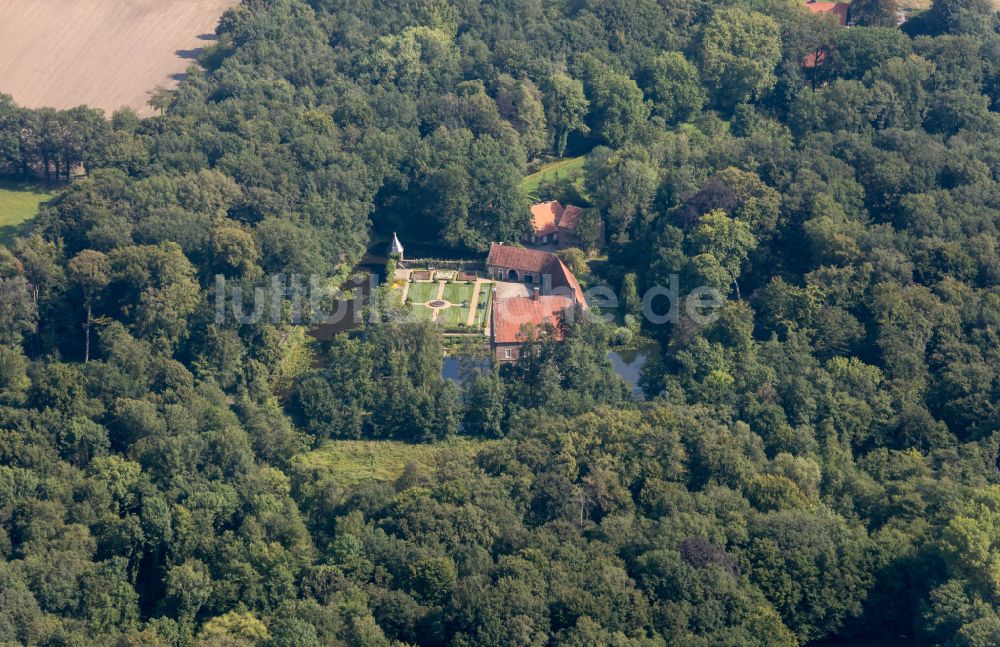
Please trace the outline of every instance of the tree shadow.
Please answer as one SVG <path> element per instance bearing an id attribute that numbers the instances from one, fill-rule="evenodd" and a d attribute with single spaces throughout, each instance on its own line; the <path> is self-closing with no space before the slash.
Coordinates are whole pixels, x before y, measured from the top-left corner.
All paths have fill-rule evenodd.
<path id="1" fill-rule="evenodd" d="M 23 223 L 20 225 L 10 225 L 0 226 L 0 245 L 5 245 L 11 243 L 18 234 L 24 229 Z"/>

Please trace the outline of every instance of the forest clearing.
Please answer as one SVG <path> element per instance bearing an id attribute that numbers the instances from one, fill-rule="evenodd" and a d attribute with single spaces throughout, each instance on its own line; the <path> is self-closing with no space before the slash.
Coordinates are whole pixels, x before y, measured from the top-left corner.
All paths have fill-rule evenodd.
<path id="1" fill-rule="evenodd" d="M 36 216 L 41 205 L 54 197 L 56 193 L 43 183 L 36 183 L 16 182 L 8 180 L 0 180 L 0 243 L 5 243 L 12 239 L 25 222 Z"/>
<path id="2" fill-rule="evenodd" d="M 407 465 L 414 465 L 423 473 L 435 472 L 441 460 L 451 463 L 470 464 L 480 450 L 495 443 L 495 441 L 462 438 L 427 444 L 380 440 L 340 440 L 328 443 L 319 448 L 295 457 L 293 463 L 298 471 L 307 471 L 317 470 L 329 473 L 334 480 L 343 486 L 348 486 L 366 482 L 383 482 L 392 481 L 403 475 Z"/>

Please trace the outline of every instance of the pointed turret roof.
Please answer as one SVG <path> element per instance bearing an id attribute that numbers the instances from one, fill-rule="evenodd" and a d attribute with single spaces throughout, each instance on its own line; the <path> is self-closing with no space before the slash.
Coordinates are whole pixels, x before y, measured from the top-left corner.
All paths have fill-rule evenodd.
<path id="1" fill-rule="evenodd" d="M 389 251 L 390 255 L 394 254 L 403 255 L 404 249 L 395 232 L 394 231 L 392 240 L 390 244 Z"/>

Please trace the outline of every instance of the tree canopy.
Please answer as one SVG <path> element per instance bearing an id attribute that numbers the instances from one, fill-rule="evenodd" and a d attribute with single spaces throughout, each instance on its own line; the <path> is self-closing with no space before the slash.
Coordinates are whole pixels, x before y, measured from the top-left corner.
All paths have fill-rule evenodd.
<path id="1" fill-rule="evenodd" d="M 901 641 L 924 645 L 994 645 L 1000 630 L 1000 339 L 1000 21 L 985 0 L 938 0 L 897 27 L 894 2 L 854 0 L 848 28 L 797 3 L 628 0 L 566 2 L 414 0 L 247 0 L 225 13 L 209 46 L 175 91 L 154 93 L 157 115 L 24 108 L 0 94 L 0 175 L 62 182 L 60 194 L 0 250 L 0 643 L 31 645 L 282 646 L 343 645 L 794 645 L 827 641 Z M 527 333 L 517 361 L 494 367 L 472 352 L 455 383 L 442 370 L 459 349 L 432 324 L 404 320 L 390 282 L 373 289 L 377 308 L 357 328 L 318 340 L 295 322 L 293 275 L 311 275 L 322 288 L 345 287 L 360 260 L 398 232 L 407 245 L 446 258 L 480 259 L 491 242 L 517 243 L 532 227 L 522 179 L 540 165 L 570 156 L 580 175 L 542 183 L 539 199 L 571 197 L 587 211 L 581 248 L 560 252 L 586 286 L 620 291 L 620 308 L 594 306 Z M 667 324 L 643 319 L 643 296 L 677 282 L 684 293 L 712 286 L 723 296 L 711 319 L 681 307 Z M 609 350 L 633 350 L 647 347 L 638 396 L 615 372 Z M 218 300 L 235 304 L 244 316 L 215 318 Z"/>

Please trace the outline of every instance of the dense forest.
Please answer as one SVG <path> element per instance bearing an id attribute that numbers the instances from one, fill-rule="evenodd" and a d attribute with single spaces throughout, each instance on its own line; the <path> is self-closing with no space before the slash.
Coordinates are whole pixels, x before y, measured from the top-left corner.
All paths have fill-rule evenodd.
<path id="1" fill-rule="evenodd" d="M 0 644 L 283 647 L 395 645 L 796 645 L 831 639 L 978 647 L 1000 644 L 1000 25 L 988 0 L 938 0 L 898 28 L 892 0 L 853 0 L 846 27 L 791 0 L 246 0 L 223 16 L 213 44 L 176 91 L 153 96 L 159 116 L 140 121 L 133 112 L 26 110 L 0 95 L 0 173 L 77 177 L 0 256 Z M 501 371 L 470 363 L 461 387 L 442 377 L 442 341 L 433 326 L 397 322 L 387 305 L 364 326 L 310 352 L 301 327 L 266 319 L 248 325 L 214 320 L 216 275 L 249 293 L 273 274 L 315 274 L 342 281 L 374 241 L 390 234 L 479 258 L 491 241 L 516 240 L 531 228 L 521 180 L 540 160 L 586 155 L 583 183 L 549 182 L 545 196 L 594 207 L 607 224 L 603 257 L 571 257 L 581 280 L 621 292 L 631 321 L 663 350 L 644 370 L 642 401 L 612 370 L 606 354 L 616 329 L 582 320 L 542 334 L 516 364 Z M 437 466 L 410 465 L 398 479 L 347 484 L 296 456 L 342 438 L 444 444 Z M 636 295 L 677 277 L 684 286 L 713 285 L 727 298 L 712 323 L 642 324 Z M 446 449 L 455 436 L 483 441 L 472 455 Z"/>

